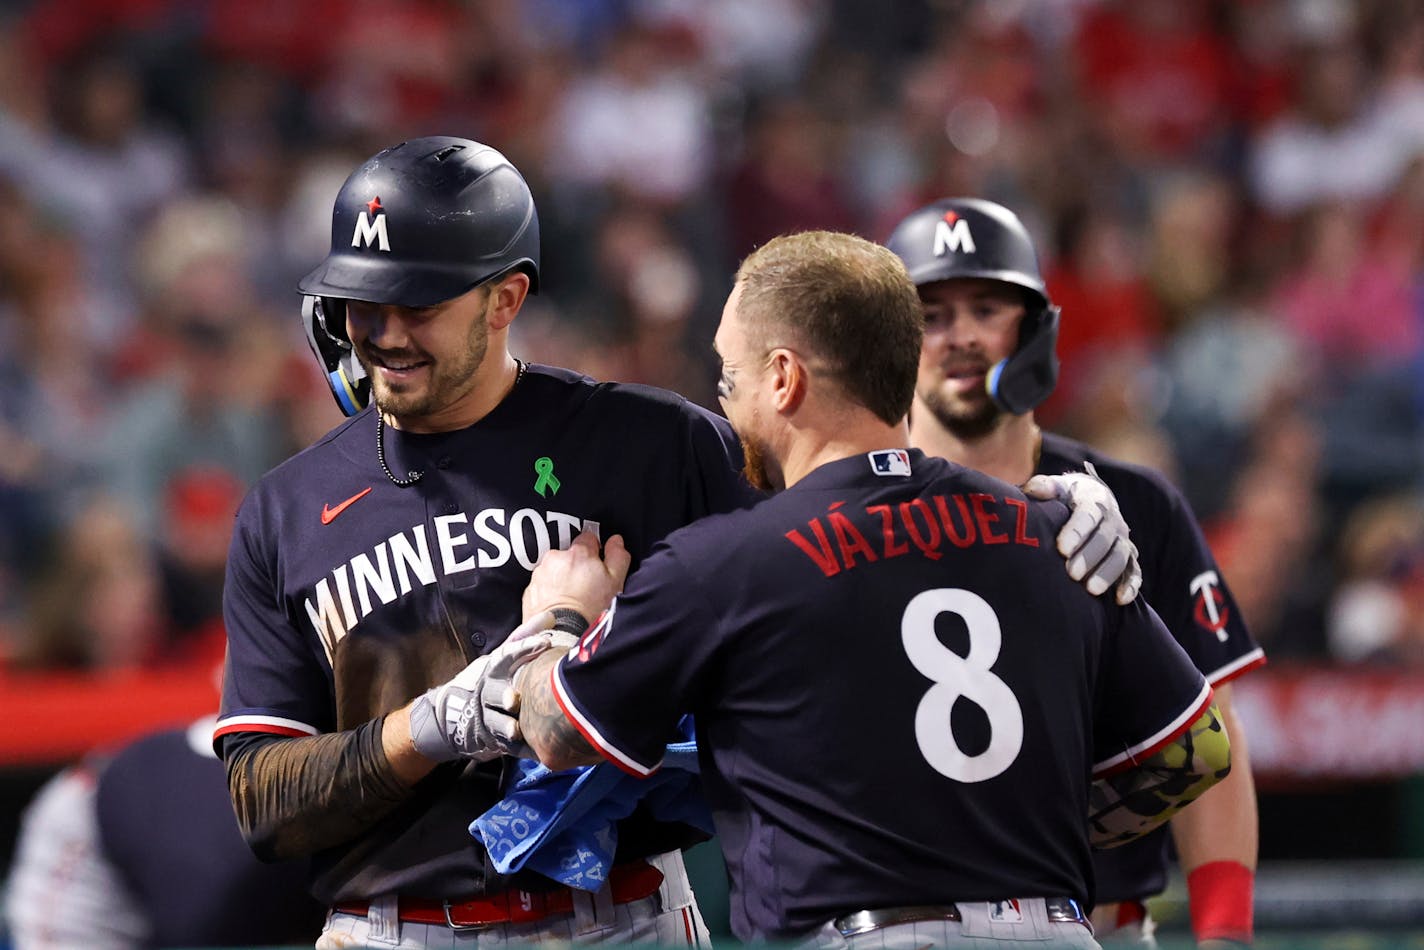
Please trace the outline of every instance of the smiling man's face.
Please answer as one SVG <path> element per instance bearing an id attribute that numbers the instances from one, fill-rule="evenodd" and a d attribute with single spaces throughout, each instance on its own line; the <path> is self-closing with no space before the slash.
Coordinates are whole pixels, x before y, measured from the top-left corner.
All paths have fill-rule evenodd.
<path id="1" fill-rule="evenodd" d="M 475 391 L 477 372 L 488 349 L 489 326 L 486 319 L 491 293 L 484 284 L 463 295 L 428 308 L 412 308 L 350 300 L 347 304 L 347 329 L 357 356 L 371 380 L 374 400 L 383 411 L 405 423 L 416 423 L 449 409 Z"/>

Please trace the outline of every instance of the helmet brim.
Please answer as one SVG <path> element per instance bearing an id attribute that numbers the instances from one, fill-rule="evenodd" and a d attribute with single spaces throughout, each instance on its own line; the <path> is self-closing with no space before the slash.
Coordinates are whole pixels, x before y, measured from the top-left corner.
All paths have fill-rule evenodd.
<path id="1" fill-rule="evenodd" d="M 298 282 L 298 289 L 305 294 L 409 307 L 429 307 L 461 295 L 473 288 L 467 268 L 442 268 L 437 265 L 413 266 L 407 261 L 387 260 L 365 256 L 331 255 Z"/>
<path id="2" fill-rule="evenodd" d="M 958 267 L 951 261 L 934 261 L 909 270 L 911 280 L 917 287 L 946 280 L 965 279 L 985 279 L 1010 284 L 1031 292 L 1044 307 L 1049 303 L 1047 291 L 1042 281 L 1029 274 L 1015 270 L 987 269 L 971 269 Z"/>

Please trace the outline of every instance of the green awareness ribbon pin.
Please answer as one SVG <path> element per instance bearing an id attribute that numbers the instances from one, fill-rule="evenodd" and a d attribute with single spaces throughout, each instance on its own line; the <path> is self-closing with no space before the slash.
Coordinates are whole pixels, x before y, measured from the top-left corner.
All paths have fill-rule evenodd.
<path id="1" fill-rule="evenodd" d="M 561 482 L 553 473 L 553 460 L 548 457 L 541 457 L 535 461 L 534 468 L 538 477 L 533 488 L 544 498 L 546 495 L 546 488 L 549 494 L 557 494 L 561 486 Z"/>

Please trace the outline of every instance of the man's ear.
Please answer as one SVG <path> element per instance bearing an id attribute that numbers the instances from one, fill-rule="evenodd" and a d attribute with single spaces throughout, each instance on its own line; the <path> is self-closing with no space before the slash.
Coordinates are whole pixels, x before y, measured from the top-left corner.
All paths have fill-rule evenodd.
<path id="1" fill-rule="evenodd" d="M 505 329 L 513 322 L 529 292 L 530 280 L 527 274 L 516 271 L 502 278 L 490 288 L 491 304 L 487 313 L 487 319 L 490 329 L 496 331 Z"/>
<path id="2" fill-rule="evenodd" d="M 772 351 L 769 357 L 769 378 L 772 389 L 773 405 L 777 412 L 788 415 L 797 411 L 806 397 L 809 380 L 808 370 L 796 353 L 788 349 L 779 348 Z"/>

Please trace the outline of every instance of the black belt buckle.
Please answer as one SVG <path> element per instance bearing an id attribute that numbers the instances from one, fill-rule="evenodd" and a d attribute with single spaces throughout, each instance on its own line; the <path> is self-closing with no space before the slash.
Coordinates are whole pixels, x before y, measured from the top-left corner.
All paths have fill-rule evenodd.
<path id="1" fill-rule="evenodd" d="M 897 924 L 933 920 L 961 921 L 962 917 L 957 907 L 951 904 L 863 910 L 839 917 L 833 921 L 833 926 L 845 937 L 855 936 Z"/>

